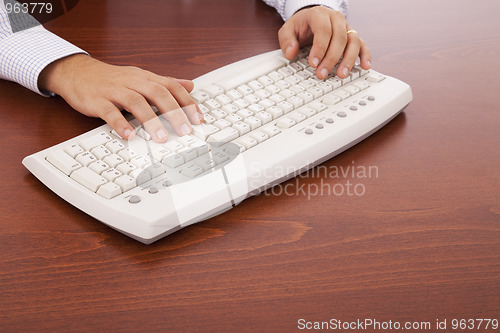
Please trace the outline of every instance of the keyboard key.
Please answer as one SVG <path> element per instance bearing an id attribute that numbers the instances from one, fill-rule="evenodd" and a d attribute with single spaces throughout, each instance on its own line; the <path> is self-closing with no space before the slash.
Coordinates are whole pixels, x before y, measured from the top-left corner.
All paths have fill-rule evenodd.
<path id="1" fill-rule="evenodd" d="M 211 159 L 209 155 L 204 155 L 198 159 L 194 161 L 193 161 L 196 165 L 200 166 L 203 170 L 204 171 L 210 170 L 212 168 L 216 165 L 214 161 Z"/>
<path id="2" fill-rule="evenodd" d="M 243 98 L 243 95 L 236 90 L 234 89 L 230 89 L 226 94 L 228 97 L 232 99 L 232 101 L 234 101 Z"/>
<path id="3" fill-rule="evenodd" d="M 294 106 L 294 108 L 297 108 L 303 105 L 304 104 L 304 100 L 296 96 L 293 96 L 286 101 L 288 102 Z"/>
<path id="4" fill-rule="evenodd" d="M 183 158 L 185 162 L 191 161 L 197 157 L 197 152 L 193 149 L 186 147 L 184 147 L 184 148 L 178 151 L 177 154 L 181 155 Z"/>
<path id="5" fill-rule="evenodd" d="M 209 142 L 227 142 L 231 141 L 235 139 L 240 135 L 238 130 L 232 127 L 228 127 L 220 131 L 209 136 L 207 140 Z M 243 122 L 238 122 L 238 123 L 233 126 L 235 126 Z M 245 124 L 247 127 L 249 126 Z"/>
<path id="6" fill-rule="evenodd" d="M 368 82 L 365 80 L 358 80 L 352 84 L 358 88 L 358 89 L 362 90 L 366 89 L 370 86 Z"/>
<path id="7" fill-rule="evenodd" d="M 232 124 L 233 124 L 239 121 L 242 121 L 243 119 L 240 115 L 236 114 L 231 114 L 224 119 Z"/>
<path id="8" fill-rule="evenodd" d="M 248 117 L 253 116 L 254 113 L 250 111 L 247 109 L 243 109 L 239 111 L 236 114 L 244 119 Z"/>
<path id="9" fill-rule="evenodd" d="M 122 175 L 123 175 L 121 172 L 113 168 L 109 168 L 111 169 L 108 169 L 101 174 L 101 176 L 107 180 L 108 182 L 112 182 L 117 178 Z"/>
<path id="10" fill-rule="evenodd" d="M 170 152 L 165 146 L 159 145 L 158 146 L 152 147 L 151 150 L 150 156 L 154 158 L 155 160 L 160 161 L 164 158 L 163 157 L 170 153 Z"/>
<path id="11" fill-rule="evenodd" d="M 209 110 L 213 110 L 221 108 L 221 104 L 217 102 L 217 101 L 213 99 L 208 99 L 204 104 Z"/>
<path id="12" fill-rule="evenodd" d="M 120 164 L 115 168 L 122 173 L 122 174 L 127 175 L 132 171 L 138 168 L 130 162 L 125 162 Z"/>
<path id="13" fill-rule="evenodd" d="M 262 89 L 255 91 L 255 94 L 259 99 L 264 100 L 265 100 L 271 96 L 271 93 L 266 90 Z"/>
<path id="14" fill-rule="evenodd" d="M 375 83 L 379 82 L 385 79 L 385 76 L 381 74 L 377 73 L 374 73 L 372 72 L 364 79 L 370 82 Z"/>
<path id="15" fill-rule="evenodd" d="M 122 158 L 116 154 L 112 154 L 107 156 L 106 156 L 103 161 L 111 167 L 114 168 L 118 165 L 126 161 Z"/>
<path id="16" fill-rule="evenodd" d="M 196 138 L 190 135 L 185 135 L 183 136 L 178 138 L 177 141 L 178 142 L 182 144 L 182 145 L 186 147 L 190 147 L 190 146 L 198 141 Z"/>
<path id="17" fill-rule="evenodd" d="M 327 107 L 326 105 L 319 101 L 314 101 L 310 103 L 307 106 L 313 109 L 318 113 L 323 111 L 328 108 Z"/>
<path id="18" fill-rule="evenodd" d="M 70 177 L 91 191 L 96 192 L 100 186 L 106 184 L 107 180 L 93 171 L 87 167 L 83 167 L 78 169 L 71 173 Z"/>
<path id="19" fill-rule="evenodd" d="M 142 168 L 146 165 L 151 162 L 151 157 L 147 156 L 138 155 L 130 160 L 130 162 L 138 168 Z"/>
<path id="20" fill-rule="evenodd" d="M 239 136 L 243 135 L 249 132 L 250 132 L 250 126 L 247 124 L 241 121 L 239 122 L 238 122 L 233 125 L 233 129 L 234 129 L 238 132 Z M 226 141 L 231 141 L 232 139 L 228 140 Z"/>
<path id="21" fill-rule="evenodd" d="M 229 104 L 227 104 L 222 107 L 222 111 L 226 112 L 228 114 L 234 113 L 238 111 L 239 109 L 238 107 L 231 103 Z"/>
<path id="22" fill-rule="evenodd" d="M 231 126 L 232 124 L 231 122 L 225 119 L 220 119 L 213 123 L 215 124 L 212 124 L 220 129 L 223 129 Z"/>
<path id="23" fill-rule="evenodd" d="M 353 85 L 348 85 L 349 86 L 345 86 L 343 89 L 347 91 L 352 95 L 354 95 L 360 91 L 360 89 Z"/>
<path id="24" fill-rule="evenodd" d="M 258 81 L 257 80 L 253 80 L 249 82 L 248 83 L 247 85 L 254 91 L 256 91 L 264 88 L 264 85 Z"/>
<path id="25" fill-rule="evenodd" d="M 224 94 L 223 94 L 216 96 L 214 99 L 220 104 L 224 106 L 225 105 L 232 102 L 232 99 Z"/>
<path id="26" fill-rule="evenodd" d="M 273 120 L 273 116 L 269 113 L 264 111 L 262 111 L 258 113 L 254 116 L 257 118 L 263 123 L 261 124 L 265 124 Z"/>
<path id="27" fill-rule="evenodd" d="M 220 109 L 215 109 L 209 114 L 212 116 L 217 120 L 225 118 L 228 114 Z"/>
<path id="28" fill-rule="evenodd" d="M 165 147 L 171 152 L 175 153 L 176 152 L 184 147 L 185 146 L 180 143 L 176 141 L 172 140 L 171 141 L 167 141 L 167 143 L 165 143 Z"/>
<path id="29" fill-rule="evenodd" d="M 293 110 L 294 108 L 294 107 L 291 103 L 284 101 L 279 103 L 278 102 L 277 107 L 278 107 L 283 110 L 284 113 L 287 113 Z"/>
<path id="30" fill-rule="evenodd" d="M 80 154 L 76 157 L 76 161 L 80 163 L 81 165 L 86 166 L 98 160 L 97 159 L 92 153 L 91 153 L 87 151 Z"/>
<path id="31" fill-rule="evenodd" d="M 292 119 L 297 123 L 304 121 L 304 120 L 308 118 L 303 114 L 301 112 L 295 111 L 287 115 L 290 119 Z"/>
<path id="32" fill-rule="evenodd" d="M 299 109 L 297 111 L 301 113 L 308 118 L 316 114 L 316 110 L 315 110 L 311 108 L 306 106 Z"/>
<path id="33" fill-rule="evenodd" d="M 109 134 L 105 132 L 102 132 L 98 134 L 84 139 L 80 141 L 79 145 L 85 150 L 89 151 L 93 148 L 100 145 L 103 145 L 108 142 L 112 140 L 112 138 Z"/>
<path id="34" fill-rule="evenodd" d="M 342 100 L 341 98 L 335 95 L 329 95 L 323 99 L 322 102 L 323 103 L 327 105 L 334 105 L 338 103 Z"/>
<path id="35" fill-rule="evenodd" d="M 257 140 L 249 136 L 245 136 L 237 140 L 237 144 L 238 143 L 242 145 L 247 149 L 249 149 L 253 147 L 258 144 Z"/>
<path id="36" fill-rule="evenodd" d="M 347 91 L 343 89 L 338 89 L 333 92 L 334 96 L 335 95 L 343 100 L 349 97 L 350 97 L 351 94 Z"/>
<path id="37" fill-rule="evenodd" d="M 205 171 L 198 165 L 193 163 L 194 164 L 190 164 L 184 167 L 184 168 L 179 172 L 185 176 L 193 178 L 199 175 Z"/>
<path id="38" fill-rule="evenodd" d="M 251 130 L 253 130 L 261 126 L 262 124 L 262 120 L 256 117 L 252 116 L 247 118 L 243 121 L 249 125 Z M 271 119 L 272 121 L 272 116 Z M 257 115 L 258 117 L 258 114 Z"/>
<path id="39" fill-rule="evenodd" d="M 262 84 L 265 87 L 274 84 L 274 80 L 272 79 L 268 76 L 263 76 L 258 79 L 258 82 Z"/>
<path id="40" fill-rule="evenodd" d="M 121 188 L 116 184 L 112 183 L 107 183 L 101 186 L 100 186 L 97 192 L 97 194 L 98 194 L 107 199 L 111 199 L 121 194 L 122 192 Z"/>
<path id="41" fill-rule="evenodd" d="M 137 186 L 139 186 L 150 180 L 151 178 L 150 174 L 146 171 L 142 169 L 138 168 L 130 172 L 129 176 L 135 180 Z"/>
<path id="42" fill-rule="evenodd" d="M 123 149 L 125 149 L 125 147 L 119 140 L 115 139 L 107 143 L 106 144 L 106 148 L 112 152 L 112 153 L 116 153 L 122 150 Z"/>
<path id="43" fill-rule="evenodd" d="M 262 106 L 258 104 L 253 104 L 249 106 L 248 105 L 248 110 L 249 110 L 254 113 L 254 114 L 265 110 L 266 109 Z"/>
<path id="44" fill-rule="evenodd" d="M 153 163 L 145 167 L 145 171 L 147 171 L 150 175 L 152 179 L 157 177 L 165 173 L 165 169 L 163 165 L 159 163 Z"/>
<path id="45" fill-rule="evenodd" d="M 284 113 L 282 109 L 276 106 L 272 106 L 272 107 L 266 109 L 266 113 L 267 112 L 272 115 L 273 119 L 275 119 L 283 115 Z"/>
<path id="46" fill-rule="evenodd" d="M 56 150 L 46 157 L 47 161 L 49 162 L 58 169 L 64 173 L 69 176 L 72 172 L 82 167 L 82 165 L 70 156 L 61 150 Z"/>
<path id="47" fill-rule="evenodd" d="M 76 144 L 71 144 L 73 145 L 69 145 L 64 148 L 64 151 L 73 158 L 77 157 L 76 156 L 84 151 L 80 146 Z"/>
<path id="48" fill-rule="evenodd" d="M 212 155 L 212 159 L 215 163 L 217 165 L 221 164 L 228 160 L 230 158 L 228 154 L 220 150 L 215 152 Z"/>
<path id="49" fill-rule="evenodd" d="M 97 161 L 92 163 L 88 166 L 90 169 L 98 174 L 102 174 L 102 173 L 110 168 L 107 164 L 102 161 Z"/>
<path id="50" fill-rule="evenodd" d="M 208 93 L 201 91 L 197 91 L 191 94 L 191 95 L 197 104 L 201 104 L 208 100 L 210 97 Z"/>
<path id="51" fill-rule="evenodd" d="M 282 75 L 276 71 L 272 71 L 274 72 L 269 73 L 267 76 L 275 82 L 276 82 L 280 81 L 284 79 L 283 75 Z"/>
<path id="52" fill-rule="evenodd" d="M 253 91 L 249 86 L 244 84 L 245 85 L 241 85 L 235 89 L 237 90 L 237 91 L 244 96 L 248 95 L 253 93 Z"/>
<path id="53" fill-rule="evenodd" d="M 125 192 L 137 186 L 136 185 L 135 179 L 127 175 L 123 175 L 115 179 L 114 183 L 120 187 L 122 192 Z"/>
<path id="54" fill-rule="evenodd" d="M 101 145 L 92 149 L 91 153 L 98 159 L 101 160 L 105 157 L 111 154 L 111 153 L 107 148 L 102 145 Z"/>
<path id="55" fill-rule="evenodd" d="M 176 153 L 172 153 L 167 155 L 163 158 L 162 163 L 171 168 L 176 168 L 185 163 L 183 157 L 180 155 Z"/>
<path id="56" fill-rule="evenodd" d="M 219 127 L 209 124 L 202 124 L 200 125 L 196 125 L 192 126 L 192 135 L 202 140 L 206 140 L 209 136 L 219 131 L 220 129 Z"/>
<path id="57" fill-rule="evenodd" d="M 225 93 L 225 90 L 222 88 L 218 86 L 214 85 L 210 85 L 202 88 L 200 90 L 205 92 L 212 98 L 213 98 L 218 95 L 221 94 Z"/>
<path id="58" fill-rule="evenodd" d="M 282 129 L 287 129 L 295 125 L 296 123 L 293 119 L 286 117 L 281 117 L 276 124 L 276 126 Z"/>
<path id="59" fill-rule="evenodd" d="M 255 131 L 250 134 L 250 137 L 254 139 L 258 142 L 260 143 L 268 139 L 269 137 L 268 135 L 261 131 Z"/>
<path id="60" fill-rule="evenodd" d="M 262 128 L 262 131 L 270 137 L 272 137 L 280 133 L 281 131 L 279 128 L 273 125 L 269 125 Z"/>

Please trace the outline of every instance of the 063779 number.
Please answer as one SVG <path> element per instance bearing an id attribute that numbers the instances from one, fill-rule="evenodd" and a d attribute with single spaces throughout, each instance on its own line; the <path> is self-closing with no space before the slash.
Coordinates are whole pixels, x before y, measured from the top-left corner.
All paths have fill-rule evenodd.
<path id="1" fill-rule="evenodd" d="M 491 329 L 495 330 L 499 328 L 499 323 L 498 319 L 452 319 L 451 321 L 452 329 L 456 330 L 457 329 L 463 330 L 467 329 L 471 330 L 478 329 Z"/>
<path id="2" fill-rule="evenodd" d="M 44 14 L 42 13 L 48 14 L 52 13 L 53 7 L 51 3 L 37 2 L 23 3 L 15 2 L 13 3 L 9 2 L 5 2 L 5 8 L 8 15 L 13 13 L 17 14 L 21 13 L 26 14 Z"/>

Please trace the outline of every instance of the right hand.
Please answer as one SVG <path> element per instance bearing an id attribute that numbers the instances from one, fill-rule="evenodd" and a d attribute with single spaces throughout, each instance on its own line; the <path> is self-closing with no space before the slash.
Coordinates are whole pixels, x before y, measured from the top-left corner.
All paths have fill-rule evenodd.
<path id="1" fill-rule="evenodd" d="M 134 135 L 134 129 L 121 113 L 122 109 L 129 111 L 142 123 L 155 142 L 166 142 L 168 138 L 168 132 L 154 112 L 150 105 L 156 106 L 159 111 L 170 123 L 172 127 L 179 136 L 190 134 L 192 130 L 191 124 L 200 124 L 204 117 L 189 93 L 194 88 L 193 81 L 176 79 L 158 75 L 136 67 L 115 66 L 101 62 L 83 54 L 76 54 L 56 61 L 45 68 L 39 76 L 39 88 L 58 94 L 70 105 L 76 110 L 85 115 L 103 118 L 123 139 L 131 139 Z"/>

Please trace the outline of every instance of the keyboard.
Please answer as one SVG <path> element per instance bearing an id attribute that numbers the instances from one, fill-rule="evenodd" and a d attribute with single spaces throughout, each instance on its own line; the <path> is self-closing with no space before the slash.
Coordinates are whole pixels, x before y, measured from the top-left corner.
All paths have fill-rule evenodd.
<path id="1" fill-rule="evenodd" d="M 299 174 L 333 157 L 364 139 L 379 129 L 400 113 L 412 99 L 411 89 L 406 83 L 373 70 L 364 70 L 356 64 L 347 78 L 341 79 L 335 75 L 335 68 L 324 81 L 317 78 L 307 59 L 309 48 L 300 49 L 298 57 L 290 62 L 284 58 L 281 50 L 268 52 L 227 65 L 195 79 L 195 87 L 191 94 L 204 114 L 204 123 L 194 126 L 191 134 L 179 138 L 165 120 L 165 126 L 169 132 L 168 142 L 161 144 L 154 142 L 141 124 L 133 118 L 128 119 L 137 132 L 132 140 L 123 140 L 106 124 L 80 135 L 24 158 L 23 163 L 27 169 L 51 190 L 69 203 L 103 223 L 145 244 L 149 244 L 182 228 L 222 213 L 234 207 L 243 200 Z"/>

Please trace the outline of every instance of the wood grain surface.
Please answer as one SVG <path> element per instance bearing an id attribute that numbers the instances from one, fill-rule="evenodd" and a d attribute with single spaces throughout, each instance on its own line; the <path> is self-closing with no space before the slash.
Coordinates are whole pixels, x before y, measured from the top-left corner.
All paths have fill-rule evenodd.
<path id="1" fill-rule="evenodd" d="M 21 164 L 21 158 L 102 125 L 102 120 L 88 118 L 72 110 L 61 98 L 43 98 L 13 83 L 0 80 L 1 143 L 0 250 L 0 332 L 280 332 L 313 331 L 299 329 L 299 320 L 315 321 L 376 319 L 380 322 L 430 322 L 436 332 L 436 320 L 447 320 L 449 333 L 452 319 L 500 318 L 500 83 L 499 1 L 489 0 L 473 2 L 462 0 L 382 1 L 352 0 L 348 20 L 371 47 L 374 69 L 410 83 L 415 98 L 402 114 L 371 137 L 311 172 L 288 181 L 293 193 L 267 192 L 249 199 L 224 214 L 188 227 L 147 247 L 107 227 L 63 201 L 32 176 Z M 138 66 L 161 74 L 190 79 L 237 60 L 278 48 L 277 32 L 283 22 L 275 10 L 256 0 L 171 0 L 167 1 L 87 0 L 45 26 L 88 51 L 93 57 L 116 64 Z M 369 178 L 358 174 L 335 177 L 320 171 L 354 167 L 376 170 Z M 326 193 L 326 189 L 340 188 L 349 182 L 366 190 L 362 195 Z M 368 327 L 365 332 L 386 332 L 393 331 Z M 468 332 L 494 332 L 483 327 Z M 324 188 L 324 192 L 312 195 L 312 190 Z"/>

